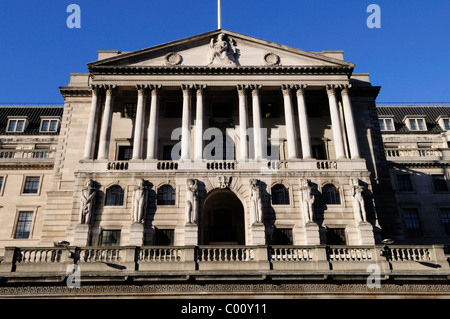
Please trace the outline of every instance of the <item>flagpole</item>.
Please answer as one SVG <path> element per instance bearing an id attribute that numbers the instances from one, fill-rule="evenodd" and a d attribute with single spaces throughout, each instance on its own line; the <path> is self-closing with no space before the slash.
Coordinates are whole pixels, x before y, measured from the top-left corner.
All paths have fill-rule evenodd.
<path id="1" fill-rule="evenodd" d="M 222 29 L 222 18 L 221 14 L 222 16 L 221 11 L 221 0 L 218 0 L 218 29 Z"/>

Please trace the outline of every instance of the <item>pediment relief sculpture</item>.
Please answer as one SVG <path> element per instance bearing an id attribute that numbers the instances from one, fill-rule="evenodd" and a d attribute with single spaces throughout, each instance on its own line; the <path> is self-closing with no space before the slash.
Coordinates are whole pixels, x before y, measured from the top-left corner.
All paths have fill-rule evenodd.
<path id="1" fill-rule="evenodd" d="M 236 41 L 232 38 L 228 36 L 221 32 L 216 39 L 211 37 L 208 55 L 208 65 L 237 66 L 237 59 L 238 51 Z"/>

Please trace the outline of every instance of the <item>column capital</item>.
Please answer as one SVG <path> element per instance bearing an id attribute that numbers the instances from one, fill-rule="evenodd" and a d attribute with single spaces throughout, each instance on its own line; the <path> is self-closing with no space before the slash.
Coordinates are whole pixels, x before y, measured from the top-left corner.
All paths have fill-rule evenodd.
<path id="1" fill-rule="evenodd" d="M 252 96 L 260 95 L 259 94 L 260 89 L 261 91 L 262 85 L 256 84 L 252 84 L 248 86 L 252 91 Z"/>
<path id="2" fill-rule="evenodd" d="M 91 84 L 91 89 L 93 94 L 95 95 L 99 95 L 100 91 L 102 88 L 102 86 L 101 85 L 93 84 L 92 86 Z"/>
<path id="3" fill-rule="evenodd" d="M 353 86 L 350 84 L 346 84 L 344 85 L 340 85 L 341 90 L 341 94 L 344 95 L 348 95 L 349 93 L 349 89 Z"/>
<path id="4" fill-rule="evenodd" d="M 196 91 L 196 95 L 199 96 L 201 96 L 206 89 L 207 86 L 204 84 L 197 84 L 193 85 L 193 87 Z"/>
<path id="5" fill-rule="evenodd" d="M 159 90 L 160 91 L 162 87 L 161 85 L 151 84 L 149 85 L 149 89 L 151 93 L 151 95 L 155 96 L 159 94 Z"/>
<path id="6" fill-rule="evenodd" d="M 181 87 L 183 94 L 184 95 L 188 95 L 188 97 L 191 93 L 193 87 L 192 85 L 182 84 Z"/>
<path id="7" fill-rule="evenodd" d="M 136 88 L 138 92 L 138 94 L 145 95 L 147 95 L 149 90 L 149 85 L 147 84 L 138 84 L 137 83 Z"/>
<path id="8" fill-rule="evenodd" d="M 327 86 L 326 84 L 326 90 L 328 95 L 331 96 L 329 95 L 334 95 L 336 94 L 336 90 L 337 86 L 335 85 L 328 84 Z"/>
<path id="9" fill-rule="evenodd" d="M 281 87 L 281 88 L 283 95 L 290 95 L 293 88 L 293 85 L 286 84 L 282 84 Z"/>
<path id="10" fill-rule="evenodd" d="M 239 84 L 236 86 L 237 88 L 238 93 L 240 96 L 245 94 L 247 91 L 249 87 L 248 85 Z"/>
<path id="11" fill-rule="evenodd" d="M 306 91 L 307 85 L 305 84 L 297 84 L 293 87 L 295 88 L 297 97 L 301 95 L 304 95 L 305 89 Z"/>
<path id="12" fill-rule="evenodd" d="M 113 96 L 117 90 L 117 85 L 103 85 L 103 87 L 106 91 L 106 94 L 109 96 Z"/>

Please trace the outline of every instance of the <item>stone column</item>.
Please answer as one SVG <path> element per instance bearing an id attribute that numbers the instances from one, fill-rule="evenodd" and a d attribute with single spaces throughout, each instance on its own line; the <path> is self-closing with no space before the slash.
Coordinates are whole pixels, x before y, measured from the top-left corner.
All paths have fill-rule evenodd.
<path id="1" fill-rule="evenodd" d="M 94 86 L 93 84 L 92 89 L 92 99 L 89 116 L 87 131 L 85 145 L 84 155 L 84 159 L 93 159 L 93 151 L 96 132 L 96 127 L 98 111 L 98 106 L 99 94 L 100 90 L 99 86 Z"/>
<path id="2" fill-rule="evenodd" d="M 206 87 L 205 85 L 196 85 L 196 112 L 195 131 L 194 154 L 194 159 L 197 161 L 201 161 L 203 158 L 203 130 L 204 104 L 203 92 Z"/>
<path id="3" fill-rule="evenodd" d="M 100 136 L 98 154 L 98 160 L 107 160 L 108 156 L 110 137 L 111 123 L 112 119 L 113 107 L 114 94 L 116 89 L 116 85 L 107 85 L 106 88 L 106 97 L 105 106 L 102 118 Z"/>
<path id="4" fill-rule="evenodd" d="M 336 152 L 336 158 L 339 159 L 345 158 L 345 152 L 344 147 L 342 130 L 338 107 L 336 98 L 335 85 L 327 85 L 326 89 L 328 94 L 330 114 L 331 118 L 332 129 L 333 133 L 334 145 Z"/>
<path id="5" fill-rule="evenodd" d="M 159 92 L 162 86 L 156 85 L 150 85 L 151 95 L 151 102 L 150 111 L 149 124 L 147 134 L 147 160 L 155 160 L 157 157 L 158 128 L 159 104 Z"/>
<path id="6" fill-rule="evenodd" d="M 356 130 L 355 125 L 352 109 L 352 107 L 348 91 L 351 85 L 347 85 L 342 87 L 341 93 L 343 105 L 344 116 L 346 128 L 349 144 L 351 158 L 359 158 L 360 156 L 359 148 L 357 140 Z"/>
<path id="7" fill-rule="evenodd" d="M 296 140 L 295 127 L 293 115 L 292 103 L 291 92 L 291 87 L 288 85 L 282 85 L 282 89 L 284 101 L 285 120 L 287 140 L 288 150 L 288 159 L 294 159 L 298 157 L 297 154 Z"/>
<path id="8" fill-rule="evenodd" d="M 306 85 L 298 85 L 296 88 L 297 101 L 298 107 L 299 124 L 300 128 L 300 134 L 302 149 L 302 153 L 303 159 L 308 159 L 312 158 L 311 143 L 309 128 L 308 117 L 307 112 L 304 95 L 304 92 L 306 88 Z"/>
<path id="9" fill-rule="evenodd" d="M 253 122 L 254 154 L 254 160 L 260 160 L 262 157 L 262 144 L 261 129 L 262 123 L 260 107 L 260 102 L 259 93 L 262 85 L 251 85 L 250 87 L 252 91 L 252 100 Z"/>
<path id="10" fill-rule="evenodd" d="M 239 160 L 243 162 L 248 159 L 248 153 L 247 130 L 247 87 L 244 85 L 238 85 L 237 87 L 239 99 L 239 131 L 240 149 Z"/>
<path id="11" fill-rule="evenodd" d="M 181 151 L 181 155 L 180 160 L 185 161 L 190 159 L 190 133 L 191 119 L 190 121 L 191 115 L 191 86 L 187 85 L 182 85 L 183 98 L 182 121 L 182 130 Z"/>
<path id="12" fill-rule="evenodd" d="M 146 99 L 147 92 L 148 90 L 148 86 L 142 85 L 137 85 L 138 99 L 137 104 L 135 124 L 134 132 L 133 151 L 132 160 L 141 160 L 142 158 L 143 140 L 144 118 Z"/>

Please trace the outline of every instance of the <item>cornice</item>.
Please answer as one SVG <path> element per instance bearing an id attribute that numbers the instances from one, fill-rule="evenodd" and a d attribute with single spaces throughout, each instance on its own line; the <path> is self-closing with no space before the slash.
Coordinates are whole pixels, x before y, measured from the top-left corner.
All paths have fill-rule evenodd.
<path id="1" fill-rule="evenodd" d="M 92 75 L 102 75 L 106 74 L 111 75 L 146 74 L 159 75 L 181 75 L 192 74 L 207 75 L 228 74 L 232 75 L 247 74 L 255 75 L 284 74 L 342 74 L 350 76 L 354 70 L 353 66 L 249 66 L 227 67 L 193 66 L 106 66 L 100 66 L 90 65 L 89 70 Z"/>
<path id="2" fill-rule="evenodd" d="M 92 97 L 92 89 L 87 87 L 80 88 L 78 87 L 59 87 L 60 91 L 64 99 L 66 99 L 68 97 Z"/>

